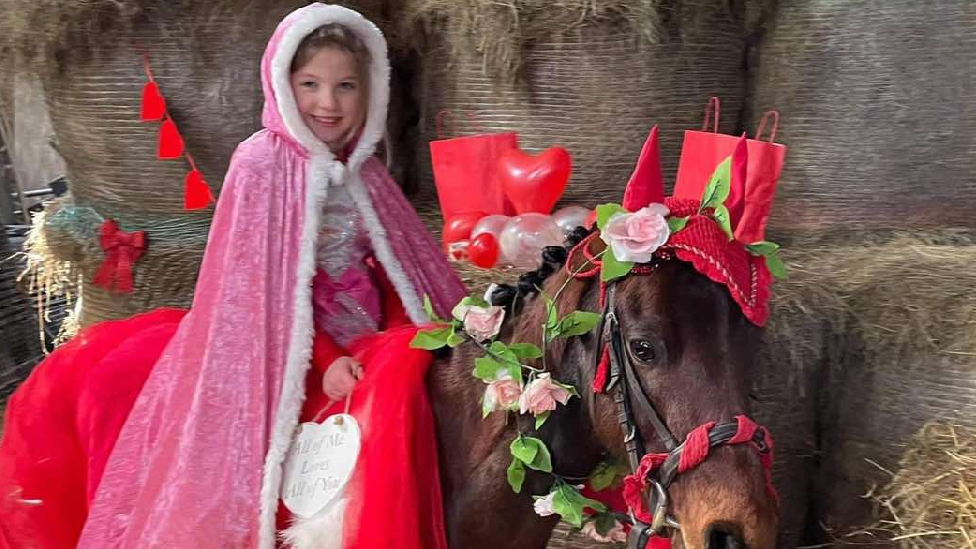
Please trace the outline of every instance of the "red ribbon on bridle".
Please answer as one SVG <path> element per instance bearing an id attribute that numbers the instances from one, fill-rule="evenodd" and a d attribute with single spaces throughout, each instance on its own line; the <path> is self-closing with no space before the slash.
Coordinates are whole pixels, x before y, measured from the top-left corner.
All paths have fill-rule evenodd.
<path id="1" fill-rule="evenodd" d="M 133 272 L 134 265 L 146 251 L 146 239 L 144 231 L 136 231 L 129 233 L 123 232 L 114 220 L 109 219 L 104 222 L 100 229 L 100 245 L 106 255 L 94 279 L 94 283 L 107 289 L 130 294 L 134 291 Z"/>

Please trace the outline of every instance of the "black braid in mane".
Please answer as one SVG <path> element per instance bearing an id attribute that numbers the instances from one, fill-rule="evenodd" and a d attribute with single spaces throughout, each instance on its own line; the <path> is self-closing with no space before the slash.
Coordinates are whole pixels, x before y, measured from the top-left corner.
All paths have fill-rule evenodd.
<path id="1" fill-rule="evenodd" d="M 563 266 L 568 257 L 569 252 L 594 231 L 578 225 L 565 239 L 565 246 L 546 246 L 542 252 L 542 262 L 539 268 L 525 273 L 519 276 L 517 285 L 497 284 L 492 291 L 488 299 L 490 305 L 501 306 L 512 312 L 517 312 L 524 298 L 538 293 L 547 278 Z"/>

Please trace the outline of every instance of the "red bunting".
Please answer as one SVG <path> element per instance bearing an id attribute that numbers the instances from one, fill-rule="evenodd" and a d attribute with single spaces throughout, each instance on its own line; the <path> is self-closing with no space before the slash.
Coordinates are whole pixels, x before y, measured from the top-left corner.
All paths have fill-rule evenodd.
<path id="1" fill-rule="evenodd" d="M 200 170 L 194 169 L 188 173 L 185 179 L 184 206 L 186 210 L 194 210 L 206 208 L 210 203 L 214 201 L 211 190 L 204 180 Z"/>
<path id="2" fill-rule="evenodd" d="M 171 119 L 167 118 L 160 127 L 158 138 L 158 150 L 157 154 L 160 159 L 175 159 L 180 157 L 184 151 L 184 142 L 175 124 Z"/>
<path id="3" fill-rule="evenodd" d="M 154 81 L 150 81 L 145 84 L 142 93 L 142 97 L 140 119 L 145 122 L 152 121 L 160 121 L 165 117 L 166 111 L 165 101 L 163 97 L 160 93 L 157 85 Z"/>
<path id="4" fill-rule="evenodd" d="M 166 102 L 153 75 L 147 54 L 143 54 L 145 71 L 148 81 L 143 87 L 140 114 L 140 119 L 144 122 L 155 122 L 162 121 L 157 138 L 157 156 L 161 159 L 175 159 L 185 156 L 191 170 L 184 179 L 184 209 L 189 210 L 204 209 L 214 202 L 214 197 L 202 174 L 198 169 L 189 153 L 185 151 L 185 143 L 175 122 L 167 111 Z"/>

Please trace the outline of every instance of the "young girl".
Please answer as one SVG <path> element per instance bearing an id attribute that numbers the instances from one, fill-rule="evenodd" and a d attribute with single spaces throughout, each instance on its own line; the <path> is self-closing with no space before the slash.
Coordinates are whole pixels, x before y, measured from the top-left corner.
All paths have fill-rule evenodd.
<path id="1" fill-rule="evenodd" d="M 238 146 L 225 179 L 190 311 L 159 310 L 122 321 L 93 326 L 51 355 L 11 399 L 5 439 L 0 447 L 0 539 L 12 546 L 104 548 L 165 547 L 273 549 L 278 541 L 278 528 L 288 528 L 287 538 L 299 547 L 445 548 L 432 416 L 423 385 L 430 354 L 408 348 L 417 324 L 425 321 L 424 294 L 443 317 L 465 291 L 436 244 L 373 152 L 384 132 L 389 91 L 386 47 L 381 31 L 354 11 L 315 3 L 287 15 L 272 36 L 261 65 L 265 103 L 262 129 Z M 279 504 L 283 461 L 298 423 L 343 410 L 342 400 L 351 393 L 351 412 L 363 430 L 360 459 L 340 505 L 313 519 L 294 522 Z"/>

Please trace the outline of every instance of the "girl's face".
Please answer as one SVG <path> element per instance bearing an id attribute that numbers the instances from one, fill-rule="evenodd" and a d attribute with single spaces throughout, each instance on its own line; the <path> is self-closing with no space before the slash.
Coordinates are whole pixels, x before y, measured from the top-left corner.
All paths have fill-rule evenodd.
<path id="1" fill-rule="evenodd" d="M 337 48 L 325 47 L 316 53 L 307 64 L 291 73 L 291 84 L 299 111 L 304 121 L 316 137 L 327 144 L 334 151 L 339 151 L 365 121 L 366 86 L 360 77 L 353 54 Z"/>

